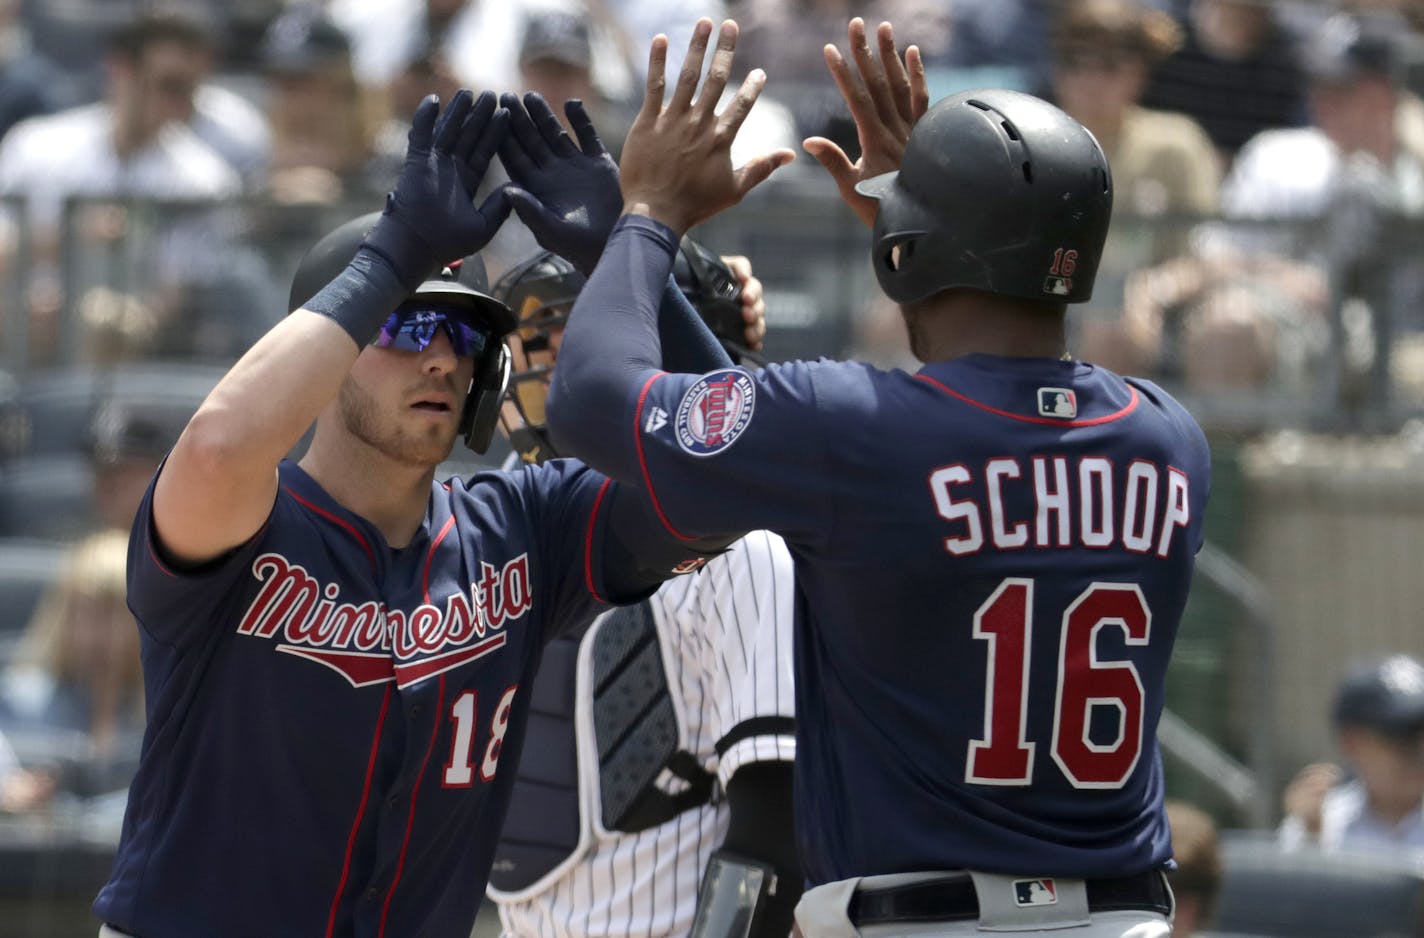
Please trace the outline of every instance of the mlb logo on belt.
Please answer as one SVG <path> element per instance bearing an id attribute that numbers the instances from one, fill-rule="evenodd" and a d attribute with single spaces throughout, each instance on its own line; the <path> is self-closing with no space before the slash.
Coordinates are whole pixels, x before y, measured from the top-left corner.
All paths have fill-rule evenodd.
<path id="1" fill-rule="evenodd" d="M 1041 416 L 1054 417 L 1070 420 L 1077 417 L 1078 410 L 1075 393 L 1072 389 L 1045 387 L 1037 390 L 1038 411 Z"/>
<path id="2" fill-rule="evenodd" d="M 1053 879 L 1034 879 L 1030 880 L 1017 880 L 1013 882 L 1016 907 L 1028 907 L 1052 905 L 1057 903 L 1056 887 Z"/>

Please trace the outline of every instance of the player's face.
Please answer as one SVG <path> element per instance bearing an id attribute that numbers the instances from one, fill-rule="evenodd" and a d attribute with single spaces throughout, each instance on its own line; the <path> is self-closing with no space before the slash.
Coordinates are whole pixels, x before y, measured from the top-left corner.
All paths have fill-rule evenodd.
<path id="1" fill-rule="evenodd" d="M 425 338 L 423 349 L 372 346 L 361 353 L 341 389 L 338 401 L 343 425 L 353 436 L 397 463 L 430 467 L 448 458 L 457 435 L 461 410 L 474 372 L 476 356 L 458 353 L 446 328 L 436 328 Z"/>

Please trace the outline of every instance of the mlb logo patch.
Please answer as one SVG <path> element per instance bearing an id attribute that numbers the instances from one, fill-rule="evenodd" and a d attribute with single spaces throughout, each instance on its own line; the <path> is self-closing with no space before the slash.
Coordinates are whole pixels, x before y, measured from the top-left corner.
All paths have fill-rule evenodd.
<path id="1" fill-rule="evenodd" d="M 1056 886 L 1053 879 L 1014 880 L 1015 904 L 1019 907 L 1033 907 L 1057 904 Z"/>
<path id="2" fill-rule="evenodd" d="M 1037 389 L 1038 411 L 1041 416 L 1052 417 L 1070 420 L 1077 417 L 1078 411 L 1075 393 L 1072 389 L 1047 387 Z"/>

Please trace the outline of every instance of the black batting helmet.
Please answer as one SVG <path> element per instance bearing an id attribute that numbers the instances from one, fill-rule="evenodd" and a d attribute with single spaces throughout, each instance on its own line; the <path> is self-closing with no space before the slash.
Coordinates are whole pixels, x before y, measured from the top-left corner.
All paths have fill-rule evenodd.
<path id="1" fill-rule="evenodd" d="M 1409 737 L 1424 732 L 1424 664 L 1409 655 L 1397 654 L 1356 665 L 1343 679 L 1337 691 L 1333 715 L 1336 725 L 1367 727 L 1388 736 Z"/>
<path id="2" fill-rule="evenodd" d="M 873 234 L 872 258 L 883 292 L 898 303 L 911 303 L 948 288 L 970 288 L 1006 296 L 1058 302 L 1088 301 L 1108 228 L 1112 202 L 1111 176 L 1105 155 L 1091 133 L 1063 111 L 1031 95 L 1002 89 L 959 93 L 939 101 L 913 126 L 899 170 L 862 181 L 856 191 L 880 201 Z"/>
<path id="3" fill-rule="evenodd" d="M 443 265 L 411 293 L 456 307 L 487 328 L 495 341 L 488 342 L 477 364 L 462 412 L 460 429 L 468 447 L 481 454 L 488 449 L 498 417 L 500 400 L 508 381 L 509 368 L 508 351 L 502 339 L 517 326 L 517 319 L 509 308 L 488 294 L 489 287 L 483 259 L 476 253 Z M 343 271 L 355 255 L 364 237 L 381 215 L 375 211 L 342 224 L 318 240 L 299 262 L 289 293 L 289 310 L 297 310 Z"/>

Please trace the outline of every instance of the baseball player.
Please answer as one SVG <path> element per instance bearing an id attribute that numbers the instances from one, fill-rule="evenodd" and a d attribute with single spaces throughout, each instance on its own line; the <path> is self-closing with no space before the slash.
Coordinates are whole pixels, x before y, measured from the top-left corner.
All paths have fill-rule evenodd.
<path id="1" fill-rule="evenodd" d="M 889 24 L 880 26 L 878 58 L 859 19 L 849 24 L 855 71 L 832 45 L 825 56 L 857 122 L 863 157 L 854 164 L 827 141 L 807 141 L 862 219 L 872 222 L 871 258 L 881 287 L 901 307 L 920 370 L 913 374 L 827 361 L 695 374 L 663 371 L 653 323 L 660 289 L 683 231 L 736 201 L 794 154 L 776 150 L 733 169 L 727 147 L 766 80 L 754 69 L 721 114 L 714 110 L 734 58 L 736 23 L 723 23 L 705 80 L 699 76 L 713 25 L 704 19 L 664 107 L 665 39 L 654 40 L 644 101 L 620 156 L 623 214 L 569 320 L 549 401 L 550 433 L 561 449 L 645 490 L 670 533 L 689 540 L 762 527 L 783 535 L 796 563 L 797 833 L 808 885 L 795 916 L 806 938 L 1073 929 L 1090 938 L 1167 936 L 1172 902 L 1162 871 L 1171 859 L 1156 731 L 1167 665 L 1189 586 L 1209 483 L 1208 446 L 1193 419 L 1161 389 L 1070 358 L 1066 346 L 1066 304 L 1089 298 L 1109 219 L 1112 189 L 1107 162 L 1094 138 L 1063 112 L 1027 94 L 993 90 L 956 94 L 928 107 L 923 71 L 913 48 L 900 60 Z M 542 232 L 551 249 L 574 221 Z"/>
<path id="2" fill-rule="evenodd" d="M 134 522 L 129 561 L 129 603 L 141 627 L 148 724 L 111 877 L 93 905 L 106 934 L 156 938 L 299 936 L 466 938 L 474 919 L 514 776 L 500 765 L 517 760 L 544 641 L 585 624 L 610 601 L 638 601 L 692 554 L 671 545 L 643 497 L 571 460 L 438 483 L 433 473 L 459 436 L 482 452 L 494 428 L 509 362 L 502 338 L 517 322 L 511 311 L 487 295 L 478 254 L 509 210 L 502 190 L 476 208 L 471 198 L 509 125 L 493 96 L 460 91 L 441 114 L 433 95 L 415 112 L 406 161 L 383 213 L 345 225 L 313 247 L 293 283 L 293 311 L 237 362 L 198 410 L 159 470 Z M 315 420 L 315 432 L 300 463 L 283 459 Z"/>
<path id="3" fill-rule="evenodd" d="M 794 757 L 791 661 L 792 563 L 781 539 L 765 531 L 746 535 L 692 576 L 676 578 L 643 603 L 612 610 L 583 631 L 571 631 L 552 642 L 532 686 L 532 717 L 489 887 L 506 935 L 533 938 L 686 936 L 699 919 L 699 934 L 720 934 L 728 886 L 751 880 L 757 884 L 750 935 L 786 938 L 801 885 L 791 821 L 791 761 Z M 538 464 L 556 456 L 544 424 L 543 403 L 567 314 L 586 279 L 568 261 L 545 251 L 512 269 L 495 284 L 493 294 L 522 317 L 510 344 L 515 366 L 504 425 L 520 459 Z M 744 352 L 748 329 L 756 339 L 761 317 L 748 325 L 733 272 L 688 240 L 679 254 L 678 281 L 731 353 Z"/>

